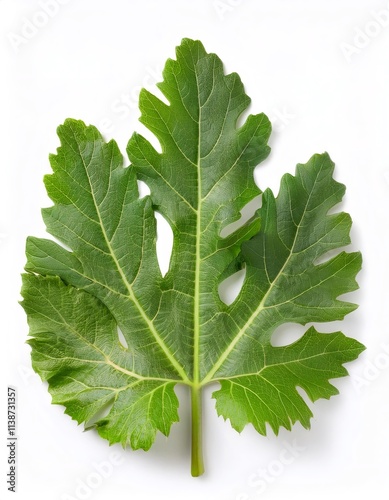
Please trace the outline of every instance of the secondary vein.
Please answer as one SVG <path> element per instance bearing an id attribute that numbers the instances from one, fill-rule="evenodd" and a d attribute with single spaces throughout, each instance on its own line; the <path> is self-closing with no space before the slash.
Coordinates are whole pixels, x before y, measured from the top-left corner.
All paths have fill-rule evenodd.
<path id="1" fill-rule="evenodd" d="M 284 271 L 289 262 L 294 250 L 297 240 L 302 221 L 308 208 L 314 187 L 312 189 L 308 197 L 294 237 L 290 250 L 290 252 L 285 262 L 269 287 L 269 288 L 257 307 L 249 318 L 217 360 L 213 367 L 204 378 L 202 382 L 205 384 L 211 381 L 213 377 L 233 350 L 238 342 L 245 334 L 247 330 L 253 323 L 256 318 L 265 308 L 265 304 L 275 285 L 275 284 Z M 317 181 L 317 176 L 315 182 Z"/>
<path id="2" fill-rule="evenodd" d="M 83 164 L 90 188 L 90 192 L 100 224 L 102 233 L 108 249 L 118 271 L 120 276 L 128 291 L 129 297 L 135 305 L 156 341 L 170 362 L 185 382 L 190 382 L 182 366 L 177 361 L 157 331 L 153 323 L 148 317 L 135 295 L 132 288 L 123 271 L 112 247 L 104 226 L 104 225 L 94 193 L 91 181 L 86 164 L 78 143 L 77 142 L 80 157 Z M 93 151 L 91 156 L 93 158 Z"/>

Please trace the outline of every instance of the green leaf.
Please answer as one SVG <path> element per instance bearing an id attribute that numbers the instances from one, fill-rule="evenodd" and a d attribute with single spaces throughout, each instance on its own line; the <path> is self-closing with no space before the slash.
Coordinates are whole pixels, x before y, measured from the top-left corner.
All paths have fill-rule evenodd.
<path id="1" fill-rule="evenodd" d="M 309 428 L 311 411 L 296 388 L 301 387 L 312 401 L 338 393 L 328 380 L 348 374 L 342 364 L 355 359 L 365 347 L 340 333 L 322 334 L 311 326 L 298 342 L 282 347 L 274 347 L 270 341 L 277 327 L 289 322 L 301 324 L 339 320 L 356 307 L 338 297 L 357 288 L 355 277 L 361 266 L 361 254 L 342 252 L 320 263 L 329 251 L 333 252 L 349 244 L 350 218 L 346 213 L 328 214 L 344 195 L 344 186 L 332 179 L 333 165 L 327 154 L 314 156 L 306 165 L 297 166 L 296 176 L 285 175 L 277 199 L 266 189 L 261 209 L 246 223 L 227 237 L 221 237 L 222 229 L 240 218 L 241 209 L 261 192 L 254 182 L 253 169 L 269 154 L 270 123 L 264 114 L 252 115 L 238 128 L 237 120 L 250 103 L 237 74 L 225 75 L 219 57 L 206 53 L 200 42 L 185 39 L 177 49 L 177 59 L 166 61 L 163 83 L 157 84 L 167 100 L 168 105 L 144 89 L 140 96 L 141 122 L 156 136 L 162 149 L 159 153 L 142 135 L 133 134 L 127 148 L 131 164 L 126 168 L 115 141 L 105 142 L 95 127 L 70 119 L 57 129 L 62 146 L 50 158 L 53 173 L 45 177 L 46 190 L 55 205 L 42 211 L 48 232 L 62 243 L 31 237 L 27 241 L 27 273 L 23 277 L 23 305 L 29 319 L 33 367 L 49 385 L 54 404 L 62 404 L 72 418 L 94 428 L 110 442 L 148 450 L 158 431 L 168 436 L 172 424 L 178 420 L 175 386 L 178 382 L 189 387 L 192 399 L 192 475 L 203 473 L 201 445 L 201 392 L 203 385 L 218 382 L 221 388 L 214 393 L 217 411 L 240 432 L 248 422 L 265 435 L 267 422 L 276 434 L 281 426 L 288 428 L 296 421 Z M 174 242 L 168 273 L 162 277 L 156 254 L 156 210 L 164 216 L 173 230 Z M 246 273 L 243 287 L 233 303 L 227 306 L 219 297 L 218 287 L 225 278 L 244 267 Z M 151 195 L 140 199 L 137 184 L 138 179 L 149 184 Z"/>

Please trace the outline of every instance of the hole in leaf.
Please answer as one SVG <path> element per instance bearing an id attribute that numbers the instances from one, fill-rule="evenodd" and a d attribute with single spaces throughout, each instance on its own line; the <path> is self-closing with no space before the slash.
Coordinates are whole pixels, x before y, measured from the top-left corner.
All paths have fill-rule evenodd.
<path id="1" fill-rule="evenodd" d="M 93 428 L 95 423 L 100 420 L 106 417 L 109 413 L 114 403 L 114 397 L 111 399 L 100 408 L 88 421 L 86 421 L 84 426 L 85 430 L 89 430 Z"/>
<path id="2" fill-rule="evenodd" d="M 356 305 L 361 302 L 362 293 L 363 293 L 359 287 L 358 289 L 347 292 L 340 294 L 337 296 L 337 300 L 344 302 L 348 302 Z M 348 322 L 355 321 L 353 315 L 351 318 L 347 316 L 346 319 Z M 340 330 L 344 327 L 344 323 L 339 326 L 338 330 Z M 358 325 L 358 322 L 355 324 Z M 341 321 L 345 321 L 345 318 L 344 320 Z"/>
<path id="3" fill-rule="evenodd" d="M 140 198 L 144 198 L 146 196 L 150 194 L 150 189 L 146 183 L 140 180 L 137 180 L 139 196 Z"/>
<path id="4" fill-rule="evenodd" d="M 251 106 L 248 106 L 239 116 L 236 124 L 236 128 L 239 130 L 246 122 L 248 118 L 251 114 Z"/>
<path id="5" fill-rule="evenodd" d="M 220 299 L 227 305 L 231 305 L 235 300 L 238 296 L 242 288 L 244 281 L 246 273 L 246 268 L 238 271 L 227 278 L 219 285 L 218 290 Z"/>
<path id="6" fill-rule="evenodd" d="M 339 214 L 342 210 L 341 211 L 342 206 L 342 202 L 339 202 L 335 205 L 331 207 L 330 207 L 326 214 L 327 216 L 332 215 Z"/>
<path id="7" fill-rule="evenodd" d="M 304 401 L 308 407 L 309 409 L 311 406 L 312 402 L 309 397 L 305 389 L 298 385 L 296 386 L 296 390 L 300 396 Z"/>
<path id="8" fill-rule="evenodd" d="M 229 224 L 223 228 L 220 233 L 220 236 L 224 238 L 228 236 L 234 232 L 242 226 L 254 215 L 255 211 L 259 209 L 261 205 L 262 195 L 258 195 L 245 205 L 240 212 L 242 216 L 237 220 Z"/>
<path id="9" fill-rule="evenodd" d="M 170 102 L 157 85 L 148 85 L 150 86 L 145 85 L 145 88 L 154 94 L 154 96 L 158 98 L 159 100 L 165 104 L 165 105 L 170 106 L 171 103 Z M 162 73 L 163 69 L 161 72 L 161 77 L 162 75 Z"/>
<path id="10" fill-rule="evenodd" d="M 126 340 L 119 326 L 117 326 L 118 339 L 121 345 L 126 349 L 128 349 L 128 345 Z"/>
<path id="11" fill-rule="evenodd" d="M 324 263 L 330 260 L 341 252 L 341 250 L 337 249 L 333 249 L 326 252 L 314 260 L 313 264 L 315 265 L 319 265 Z"/>
<path id="12" fill-rule="evenodd" d="M 162 152 L 162 146 L 160 141 L 153 132 L 150 131 L 146 126 L 141 123 L 142 124 L 138 124 L 138 128 L 140 128 L 139 132 L 152 146 L 160 155 Z"/>
<path id="13" fill-rule="evenodd" d="M 70 253 L 73 253 L 73 251 L 68 245 L 57 238 L 52 236 L 50 232 L 49 234 L 50 234 L 52 239 L 61 247 L 66 250 Z M 47 232 L 48 234 L 48 231 Z"/>
<path id="14" fill-rule="evenodd" d="M 286 323 L 276 328 L 272 335 L 271 340 L 271 345 L 274 347 L 281 347 L 289 345 L 295 342 L 301 338 L 307 330 L 307 326 L 300 325 L 295 323 Z"/>
<path id="15" fill-rule="evenodd" d="M 157 223 L 157 236 L 156 249 L 158 262 L 161 272 L 162 276 L 165 276 L 169 268 L 173 245 L 173 232 L 168 222 L 159 212 L 155 212 L 156 219 Z"/>

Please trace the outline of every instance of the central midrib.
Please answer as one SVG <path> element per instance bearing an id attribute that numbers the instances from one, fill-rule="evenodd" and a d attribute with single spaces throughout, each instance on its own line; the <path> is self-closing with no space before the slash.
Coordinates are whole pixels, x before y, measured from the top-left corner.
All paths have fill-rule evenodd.
<path id="1" fill-rule="evenodd" d="M 200 101 L 200 94 L 198 80 L 196 71 L 195 70 L 196 85 L 197 89 L 199 114 L 198 117 L 198 137 L 197 160 L 197 194 L 198 196 L 196 218 L 196 237 L 195 260 L 195 273 L 194 296 L 194 333 L 193 356 L 193 382 L 195 385 L 199 385 L 199 377 L 200 339 L 200 284 L 201 248 L 200 242 L 201 232 L 201 211 L 202 207 L 201 164 L 201 113 L 202 109 Z"/>

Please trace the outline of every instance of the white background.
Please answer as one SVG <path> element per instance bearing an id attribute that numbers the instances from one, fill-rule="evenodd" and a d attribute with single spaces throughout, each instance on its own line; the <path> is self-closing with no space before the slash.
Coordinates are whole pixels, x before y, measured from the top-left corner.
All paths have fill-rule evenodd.
<path id="1" fill-rule="evenodd" d="M 296 499 L 388 499 L 389 387 L 388 291 L 389 99 L 389 28 L 374 21 L 374 12 L 383 11 L 381 23 L 389 24 L 389 2 L 374 0 L 199 0 L 193 1 L 51 0 L 56 6 L 49 17 L 42 14 L 44 0 L 1 0 L 0 4 L 1 102 L 0 230 L 1 294 L 1 367 L 5 367 L 0 398 L 5 405 L 7 384 L 18 388 L 18 497 L 24 500 L 114 499 L 196 499 L 213 500 Z M 281 175 L 317 152 L 328 151 L 336 163 L 336 178 L 348 186 L 342 209 L 353 214 L 352 247 L 363 251 L 364 267 L 358 278 L 361 289 L 351 297 L 361 306 L 341 324 L 319 326 L 324 331 L 339 329 L 363 342 L 368 348 L 358 361 L 348 365 L 351 377 L 334 381 L 342 395 L 312 405 L 315 415 L 309 432 L 296 425 L 291 433 L 281 432 L 279 436 L 260 437 L 249 425 L 240 436 L 216 414 L 210 388 L 204 395 L 204 441 L 206 474 L 197 480 L 190 477 L 188 396 L 179 389 L 181 422 L 173 426 L 169 440 L 160 435 L 154 447 L 147 453 L 110 447 L 92 431 L 84 433 L 58 406 L 52 406 L 45 386 L 31 370 L 25 316 L 19 305 L 20 274 L 24 264 L 24 242 L 27 235 L 45 236 L 39 208 L 50 205 L 44 191 L 42 176 L 49 171 L 48 154 L 57 148 L 56 126 L 71 116 L 99 126 L 107 138 L 115 137 L 123 152 L 133 130 L 145 132 L 137 120 L 136 93 L 142 85 L 152 90 L 164 63 L 184 36 L 202 40 L 208 52 L 216 52 L 224 61 L 227 72 L 238 71 L 252 100 L 251 112 L 265 111 L 274 122 L 271 156 L 256 170 L 259 187 L 277 190 Z M 1 421 L 1 471 L 6 471 L 6 420 Z M 97 473 L 96 464 L 109 460 L 114 451 L 122 462 Z M 1 473 L 1 498 L 7 498 L 5 472 Z M 294 439 L 299 449 L 294 456 L 286 451 Z"/>

